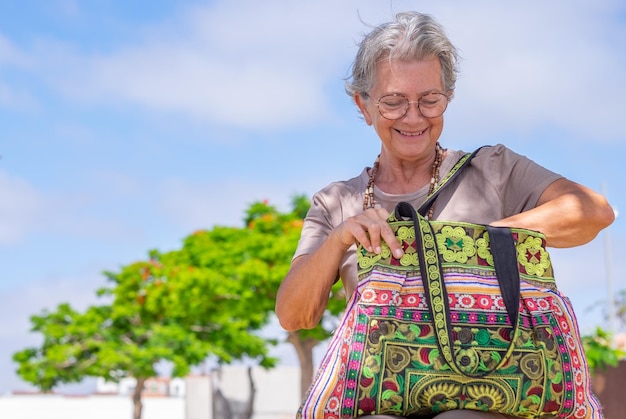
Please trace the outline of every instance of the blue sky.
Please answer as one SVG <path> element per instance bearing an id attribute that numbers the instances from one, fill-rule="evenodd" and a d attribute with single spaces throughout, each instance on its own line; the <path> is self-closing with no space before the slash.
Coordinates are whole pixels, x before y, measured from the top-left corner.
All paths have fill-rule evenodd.
<path id="1" fill-rule="evenodd" d="M 371 164 L 379 150 L 379 140 L 358 116 L 342 86 L 361 34 L 401 10 L 414 9 L 432 14 L 444 25 L 463 56 L 455 99 L 447 110 L 442 146 L 470 150 L 480 145 L 502 143 L 573 180 L 600 191 L 604 188 L 613 207 L 626 210 L 624 163 L 626 152 L 626 5 L 624 1 L 529 1 L 515 4 L 494 1 L 446 2 L 360 0 L 268 1 L 157 1 L 145 2 L 48 0 L 8 0 L 0 3 L 0 381 L 0 391 L 29 388 L 15 377 L 11 354 L 40 340 L 29 332 L 29 317 L 65 301 L 80 309 L 96 302 L 95 290 L 106 283 L 102 273 L 146 257 L 148 249 L 171 250 L 180 246 L 181 239 L 195 230 L 220 225 L 241 225 L 245 208 L 252 201 L 267 199 L 285 211 L 293 194 L 310 195 L 331 181 L 352 177 Z M 626 289 L 625 269 L 618 267 L 626 230 L 622 216 L 603 234 L 586 246 L 552 252 L 559 285 L 577 309 L 583 333 L 605 323 L 602 314 L 608 296 L 606 266 L 611 267 L 614 290 Z M 276 349 L 286 364 L 296 362 L 289 346 Z M 609 245 L 613 256 L 608 266 L 603 259 Z"/>

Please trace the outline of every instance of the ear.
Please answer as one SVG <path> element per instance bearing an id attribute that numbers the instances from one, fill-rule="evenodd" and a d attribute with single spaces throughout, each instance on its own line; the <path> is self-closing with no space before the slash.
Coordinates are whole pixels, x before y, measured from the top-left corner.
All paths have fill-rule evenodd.
<path id="1" fill-rule="evenodd" d="M 372 117 L 368 109 L 368 99 L 362 97 L 358 92 L 354 94 L 354 100 L 357 106 L 361 112 L 367 125 L 372 125 L 373 121 Z"/>

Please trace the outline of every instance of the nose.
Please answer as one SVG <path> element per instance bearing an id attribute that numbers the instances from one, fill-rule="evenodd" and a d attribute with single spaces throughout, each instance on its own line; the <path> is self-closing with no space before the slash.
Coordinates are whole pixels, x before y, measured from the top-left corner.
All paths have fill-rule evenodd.
<path id="1" fill-rule="evenodd" d="M 407 109 L 405 114 L 403 118 L 402 119 L 406 122 L 410 122 L 413 120 L 417 120 L 424 119 L 425 117 L 421 112 L 419 108 L 419 102 L 417 101 L 409 101 L 407 104 Z"/>

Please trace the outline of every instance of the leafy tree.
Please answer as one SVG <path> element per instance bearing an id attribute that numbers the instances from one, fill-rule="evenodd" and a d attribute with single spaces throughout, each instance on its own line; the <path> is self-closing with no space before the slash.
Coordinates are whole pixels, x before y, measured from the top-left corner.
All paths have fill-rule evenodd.
<path id="1" fill-rule="evenodd" d="M 262 366 L 273 366 L 274 360 L 267 356 L 267 341 L 250 333 L 264 325 L 262 316 L 245 312 L 240 306 L 249 304 L 238 281 L 222 276 L 216 271 L 207 272 L 164 265 L 155 260 L 130 264 L 116 274 L 106 274 L 116 286 L 100 289 L 99 294 L 113 296 L 112 304 L 89 307 L 84 313 L 78 313 L 67 304 L 60 304 L 56 311 L 32 317 L 32 331 L 41 333 L 45 338 L 41 347 L 26 349 L 14 355 L 14 360 L 19 363 L 18 372 L 22 378 L 48 392 L 61 383 L 78 382 L 87 376 L 103 377 L 115 383 L 126 377 L 134 377 L 137 382 L 133 396 L 135 419 L 140 419 L 142 411 L 141 393 L 146 379 L 157 376 L 156 365 L 164 360 L 172 363 L 172 376 L 186 376 L 191 367 L 200 363 L 212 354 L 225 363 L 247 356 L 259 359 Z"/>
<path id="2" fill-rule="evenodd" d="M 15 354 L 13 359 L 20 364 L 18 372 L 23 379 L 36 385 L 44 392 L 50 392 L 58 383 L 68 383 L 81 381 L 83 377 L 83 371 L 95 371 L 99 366 L 92 354 L 98 351 L 101 344 L 107 337 L 108 328 L 104 327 L 108 321 L 111 307 L 103 306 L 91 307 L 83 314 L 76 312 L 67 304 L 60 304 L 55 312 L 44 311 L 41 315 L 31 317 L 32 331 L 42 333 L 44 337 L 44 342 L 40 348 L 29 348 Z"/>
<path id="3" fill-rule="evenodd" d="M 172 364 L 172 376 L 183 376 L 212 354 L 222 364 L 248 356 L 269 368 L 276 361 L 268 356 L 268 344 L 273 342 L 251 333 L 267 324 L 274 309 L 276 292 L 289 267 L 309 204 L 304 196 L 296 196 L 292 202 L 292 211 L 283 214 L 266 202 L 255 202 L 247 209 L 244 228 L 217 226 L 209 230 L 199 230 L 184 239 L 182 249 L 166 252 L 150 251 L 149 260 L 136 262 L 124 267 L 117 273 L 105 272 L 111 286 L 98 290 L 98 296 L 107 298 L 110 303 L 90 307 L 82 314 L 65 304 L 60 304 L 54 312 L 46 311 L 31 317 L 32 331 L 43 334 L 43 342 L 40 347 L 28 348 L 14 354 L 14 360 L 19 364 L 18 374 L 44 391 L 51 391 L 57 384 L 78 382 L 88 376 L 101 377 L 117 383 L 124 377 L 134 377 L 137 383 L 133 397 L 135 419 L 140 419 L 142 411 L 141 393 L 147 379 L 157 376 L 156 365 L 165 360 Z M 288 333 L 288 341 L 294 345 L 301 364 L 302 374 L 302 394 L 311 382 L 313 371 L 312 348 L 330 335 L 321 324 L 316 329 Z M 346 306 L 340 288 L 336 285 L 324 325 L 332 328 L 332 319 Z"/>
<path id="4" fill-rule="evenodd" d="M 137 262 L 124 267 L 117 273 L 105 273 L 113 286 L 98 291 L 99 296 L 108 296 L 112 303 L 89 307 L 83 314 L 75 311 L 67 304 L 62 304 L 54 311 L 31 317 L 32 331 L 43 334 L 43 343 L 40 347 L 28 348 L 15 354 L 13 359 L 19 364 L 18 375 L 45 391 L 50 391 L 60 383 L 78 382 L 88 376 L 102 377 L 115 383 L 126 377 L 133 377 L 138 381 L 133 395 L 135 419 L 140 419 L 142 410 L 141 394 L 146 379 L 157 376 L 156 366 L 163 360 L 172 364 L 172 376 L 183 376 L 212 354 L 220 362 L 227 363 L 245 356 L 258 359 L 261 365 L 269 367 L 276 361 L 268 356 L 268 341 L 251 333 L 267 323 L 269 315 L 265 308 L 257 308 L 258 297 L 251 284 L 265 273 L 259 268 L 255 277 L 246 273 L 255 262 L 247 256 L 245 243 L 254 243 L 254 235 L 247 229 L 217 227 L 209 231 L 197 232 L 186 239 L 183 249 L 162 254 L 152 251 L 150 260 Z M 200 243 L 202 248 L 211 250 L 198 255 L 193 251 Z"/>

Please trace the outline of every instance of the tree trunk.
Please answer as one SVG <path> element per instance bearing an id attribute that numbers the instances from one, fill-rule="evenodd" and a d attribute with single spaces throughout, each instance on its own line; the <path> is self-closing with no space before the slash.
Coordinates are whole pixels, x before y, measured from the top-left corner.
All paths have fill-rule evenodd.
<path id="1" fill-rule="evenodd" d="M 142 393 L 144 386 L 146 378 L 136 378 L 137 382 L 134 390 L 132 398 L 133 402 L 133 419 L 141 419 L 143 406 L 142 403 Z"/>
<path id="2" fill-rule="evenodd" d="M 249 386 L 249 396 L 245 412 L 244 413 L 244 419 L 251 419 L 253 415 L 254 411 L 254 403 L 256 390 L 253 379 L 252 372 L 252 367 L 248 367 L 247 374 L 248 372 Z"/>
<path id="3" fill-rule="evenodd" d="M 223 394 L 219 388 L 217 388 L 214 395 L 216 402 L 213 409 L 213 413 L 216 418 L 220 419 L 229 418 L 227 419 L 233 418 L 233 416 L 230 404 L 227 398 Z"/>
<path id="4" fill-rule="evenodd" d="M 301 398 L 304 399 L 305 394 L 312 382 L 314 372 L 313 363 L 313 348 L 320 342 L 316 339 L 310 338 L 303 339 L 297 331 L 288 332 L 288 341 L 293 345 L 296 350 L 301 368 L 301 380 L 300 384 Z"/>

